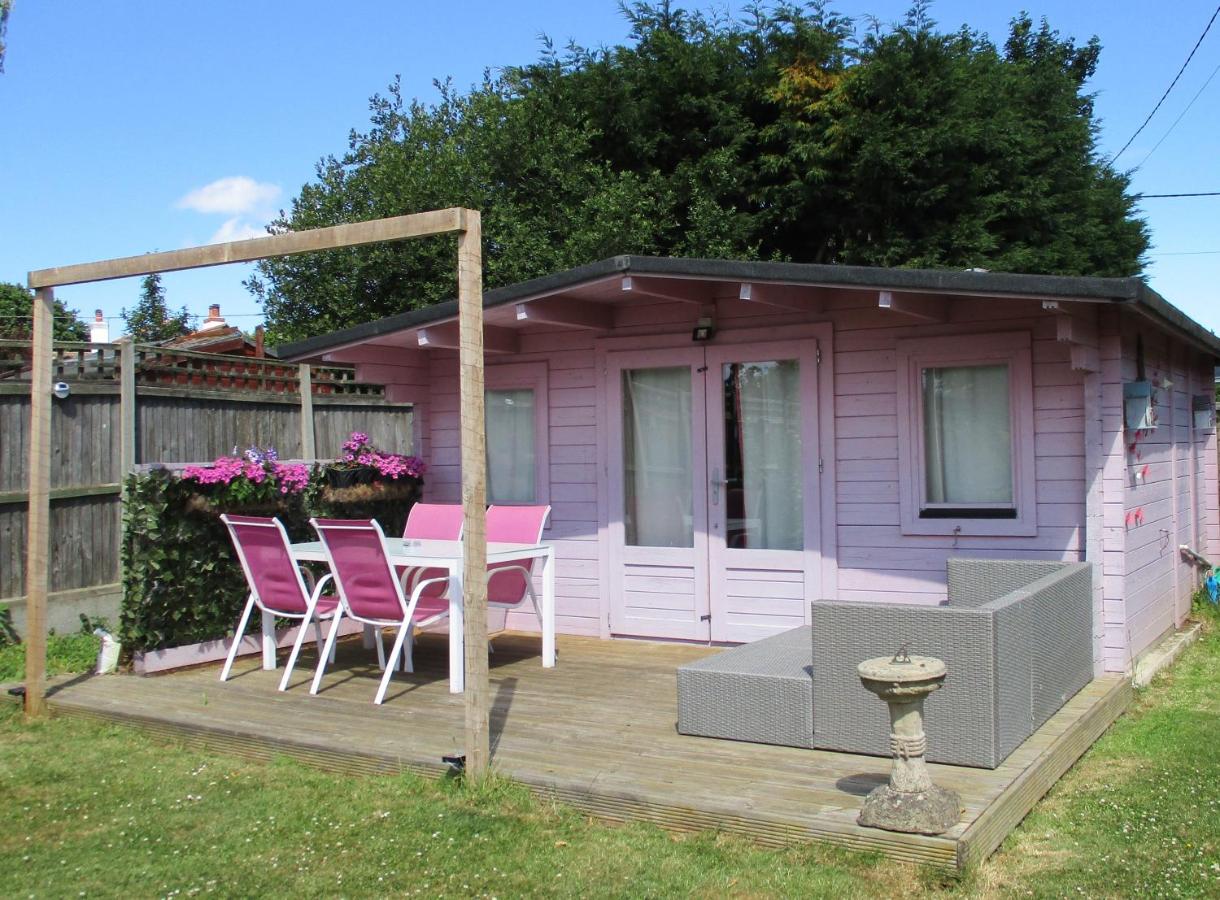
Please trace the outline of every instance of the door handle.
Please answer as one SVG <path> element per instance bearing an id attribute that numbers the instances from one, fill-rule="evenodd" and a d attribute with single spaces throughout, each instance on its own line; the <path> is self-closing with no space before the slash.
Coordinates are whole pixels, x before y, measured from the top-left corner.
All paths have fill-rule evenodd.
<path id="1" fill-rule="evenodd" d="M 721 485 L 727 485 L 727 481 L 721 479 L 719 467 L 713 469 L 710 481 L 712 505 L 718 505 Z"/>

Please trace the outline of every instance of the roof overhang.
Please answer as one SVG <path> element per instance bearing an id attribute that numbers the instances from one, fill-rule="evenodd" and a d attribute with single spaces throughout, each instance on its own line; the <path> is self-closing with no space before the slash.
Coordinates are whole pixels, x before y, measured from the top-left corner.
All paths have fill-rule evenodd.
<path id="1" fill-rule="evenodd" d="M 1220 360 L 1220 339 L 1150 289 L 1141 279 L 1038 275 L 974 271 L 912 269 L 636 256 L 623 255 L 485 292 L 485 312 L 515 304 L 522 324 L 530 324 L 530 304 L 553 296 L 558 302 L 534 320 L 544 324 L 562 308 L 556 304 L 569 304 L 575 327 L 594 327 L 598 320 L 597 303 L 630 293 L 634 276 L 638 295 L 698 301 L 700 297 L 681 282 L 715 283 L 720 294 L 708 293 L 709 299 L 741 286 L 741 297 L 747 296 L 746 284 L 828 289 L 845 292 L 878 291 L 912 297 L 915 304 L 928 303 L 930 297 L 989 299 L 1019 299 L 1049 302 L 1107 303 L 1127 307 L 1188 340 Z M 360 345 L 392 343 L 394 336 L 444 324 L 457 318 L 457 302 L 452 300 L 277 347 L 282 360 L 315 359 Z M 488 326 L 507 332 L 518 323 L 505 314 L 487 315 Z M 421 336 L 418 347 L 445 346 L 444 340 L 430 344 Z M 501 334 L 501 349 L 512 348 Z"/>

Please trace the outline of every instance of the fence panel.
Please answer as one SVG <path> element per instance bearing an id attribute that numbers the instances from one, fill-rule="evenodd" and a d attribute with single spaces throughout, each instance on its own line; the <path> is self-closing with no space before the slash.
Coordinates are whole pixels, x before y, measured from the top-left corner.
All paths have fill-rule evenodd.
<path id="1" fill-rule="evenodd" d="M 269 360 L 233 358 L 139 346 L 136 355 L 136 462 L 204 462 L 251 445 L 274 446 L 284 459 L 301 457 L 301 403 L 296 366 Z M 121 515 L 119 496 L 122 411 L 120 400 L 118 347 L 56 344 L 55 378 L 69 383 L 71 394 L 52 405 L 52 442 L 51 591 L 60 592 L 111 584 L 118 580 Z M 26 540 L 29 416 L 28 344 L 0 340 L 0 606 L 23 596 Z M 412 451 L 411 407 L 407 404 L 387 404 L 380 386 L 357 383 L 351 370 L 317 366 L 311 373 L 316 453 L 321 458 L 332 458 L 350 431 L 363 431 L 386 450 Z"/>

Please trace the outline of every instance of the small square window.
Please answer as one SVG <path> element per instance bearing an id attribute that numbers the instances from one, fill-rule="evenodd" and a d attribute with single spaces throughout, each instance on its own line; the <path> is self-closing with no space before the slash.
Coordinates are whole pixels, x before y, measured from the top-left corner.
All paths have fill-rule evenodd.
<path id="1" fill-rule="evenodd" d="M 507 504 L 518 503 L 534 503 L 536 499 L 535 406 L 533 388 L 486 390 L 485 409 L 487 460 L 487 477 L 486 496 L 489 503 Z"/>
<path id="2" fill-rule="evenodd" d="M 487 367 L 485 397 L 486 457 L 486 496 L 488 504 L 548 504 L 550 500 L 548 377 L 546 363 L 511 363 Z"/>
<path id="3" fill-rule="evenodd" d="M 1028 333 L 1009 334 L 902 341 L 898 342 L 899 470 L 902 527 L 905 534 L 1036 534 L 1030 341 Z"/>

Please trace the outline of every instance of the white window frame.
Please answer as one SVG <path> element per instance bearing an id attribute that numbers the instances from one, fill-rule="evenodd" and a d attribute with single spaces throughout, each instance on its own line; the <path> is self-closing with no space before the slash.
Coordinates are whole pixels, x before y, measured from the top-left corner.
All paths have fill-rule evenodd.
<path id="1" fill-rule="evenodd" d="M 533 500 L 527 502 L 507 503 L 488 498 L 488 502 L 497 505 L 549 505 L 550 499 L 548 370 L 545 362 L 490 365 L 485 370 L 485 391 L 495 391 L 528 389 L 534 392 L 534 451 L 535 471 L 534 475 L 535 495 Z"/>
<path id="2" fill-rule="evenodd" d="M 900 517 L 902 534 L 929 535 L 1034 536 L 1037 532 L 1034 423 L 1031 336 L 1027 331 L 984 334 L 966 334 L 942 337 L 902 339 L 896 343 Z M 922 513 L 933 506 L 926 501 L 926 467 L 923 410 L 922 374 L 924 369 L 978 366 L 992 366 L 1000 364 L 1008 366 L 1012 477 L 1014 517 L 995 518 L 963 514 L 957 517 L 924 517 Z M 953 509 L 977 508 L 984 510 L 1008 509 L 1010 504 L 936 504 Z"/>

